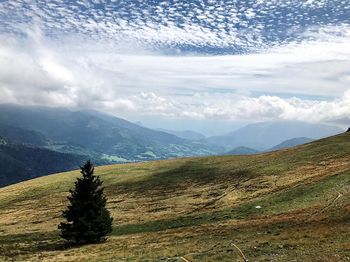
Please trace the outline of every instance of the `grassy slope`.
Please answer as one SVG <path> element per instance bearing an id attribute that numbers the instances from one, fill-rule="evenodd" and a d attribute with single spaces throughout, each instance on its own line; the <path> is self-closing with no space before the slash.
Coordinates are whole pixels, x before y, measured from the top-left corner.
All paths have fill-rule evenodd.
<path id="1" fill-rule="evenodd" d="M 95 170 L 104 180 L 109 201 L 108 205 L 114 217 L 114 232 L 106 243 L 69 249 L 65 249 L 58 237 L 56 227 L 60 220 L 61 210 L 65 209 L 67 191 L 73 184 L 78 172 L 64 173 L 40 178 L 0 189 L 0 260 L 14 260 L 91 261 L 111 260 L 116 261 L 181 261 L 179 257 L 183 256 L 190 261 L 242 261 L 233 245 L 238 245 L 250 261 L 347 261 L 350 257 L 350 156 L 350 134 L 343 134 L 290 149 L 258 155 L 193 158 L 99 167 Z"/>

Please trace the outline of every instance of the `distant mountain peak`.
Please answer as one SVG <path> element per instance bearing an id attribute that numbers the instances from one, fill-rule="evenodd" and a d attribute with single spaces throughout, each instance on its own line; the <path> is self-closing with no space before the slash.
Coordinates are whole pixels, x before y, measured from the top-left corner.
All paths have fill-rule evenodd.
<path id="1" fill-rule="evenodd" d="M 295 138 L 289 139 L 275 146 L 268 150 L 266 151 L 273 151 L 282 149 L 289 148 L 300 145 L 308 143 L 313 141 L 315 140 L 310 138 L 304 137 L 299 137 Z"/>
<path id="2" fill-rule="evenodd" d="M 262 122 L 250 124 L 223 136 L 219 136 L 211 137 L 207 139 L 208 142 L 219 146 L 223 146 L 228 149 L 234 148 L 242 146 L 253 148 L 260 150 L 267 150 L 287 140 L 297 138 L 304 137 L 314 139 L 318 139 L 333 135 L 339 134 L 345 131 L 339 127 L 322 124 L 316 124 L 298 121 L 276 121 L 274 122 Z"/>

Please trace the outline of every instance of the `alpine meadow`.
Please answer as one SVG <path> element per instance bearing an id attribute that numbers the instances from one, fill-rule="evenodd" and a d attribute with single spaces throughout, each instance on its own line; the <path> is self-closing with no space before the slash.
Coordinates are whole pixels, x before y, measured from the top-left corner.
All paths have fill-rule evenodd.
<path id="1" fill-rule="evenodd" d="M 181 256 L 190 261 L 243 261 L 233 244 L 238 245 L 249 261 L 288 261 L 292 258 L 298 261 L 346 261 L 350 256 L 349 238 L 350 172 L 350 132 L 290 149 L 250 156 L 232 156 L 180 159 L 145 163 L 113 165 L 96 168 L 96 173 L 105 181 L 105 190 L 108 200 L 107 206 L 114 218 L 112 233 L 106 243 L 66 249 L 56 228 L 61 218 L 61 212 L 66 204 L 67 191 L 79 172 L 62 173 L 36 179 L 0 189 L 1 217 L 1 255 L 4 260 L 90 261 L 181 261 Z"/>

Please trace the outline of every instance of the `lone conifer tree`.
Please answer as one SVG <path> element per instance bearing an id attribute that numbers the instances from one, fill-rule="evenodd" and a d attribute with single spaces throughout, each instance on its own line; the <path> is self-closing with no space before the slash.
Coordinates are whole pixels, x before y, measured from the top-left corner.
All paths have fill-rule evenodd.
<path id="1" fill-rule="evenodd" d="M 72 243 L 78 244 L 87 243 L 95 243 L 103 241 L 106 235 L 112 231 L 112 219 L 109 212 L 106 208 L 106 198 L 103 192 L 102 182 L 98 176 L 93 175 L 94 171 L 94 168 L 89 159 L 81 169 L 82 177 L 76 179 L 74 190 L 68 191 L 72 194 L 68 196 L 69 204 L 67 210 L 63 211 L 63 216 L 67 221 L 68 223 L 63 222 L 58 225 L 58 227 L 61 231 L 61 237 Z"/>

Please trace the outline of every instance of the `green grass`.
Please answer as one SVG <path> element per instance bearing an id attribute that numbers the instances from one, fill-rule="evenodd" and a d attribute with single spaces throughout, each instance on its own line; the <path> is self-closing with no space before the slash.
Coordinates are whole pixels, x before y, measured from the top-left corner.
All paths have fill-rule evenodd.
<path id="1" fill-rule="evenodd" d="M 304 185 L 300 185 L 290 189 L 250 201 L 229 209 L 224 209 L 217 212 L 204 213 L 199 215 L 179 217 L 172 219 L 153 221 L 140 224 L 130 224 L 114 228 L 113 235 L 123 235 L 150 232 L 154 232 L 183 227 L 187 227 L 235 219 L 240 220 L 252 218 L 264 215 L 265 216 L 280 214 L 286 212 L 290 212 L 312 206 L 318 206 L 322 207 L 327 201 L 337 197 L 337 192 L 349 191 L 350 187 L 350 171 L 342 174 L 326 178 L 318 182 Z M 257 209 L 256 206 L 261 206 L 261 209 Z"/>

